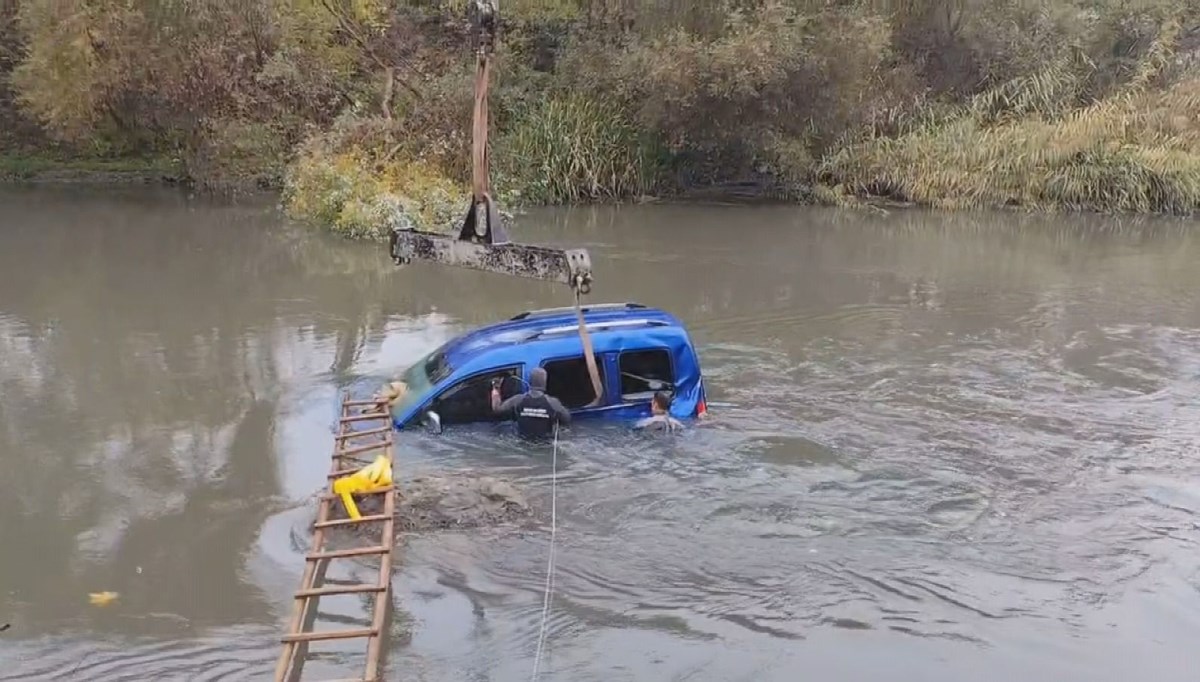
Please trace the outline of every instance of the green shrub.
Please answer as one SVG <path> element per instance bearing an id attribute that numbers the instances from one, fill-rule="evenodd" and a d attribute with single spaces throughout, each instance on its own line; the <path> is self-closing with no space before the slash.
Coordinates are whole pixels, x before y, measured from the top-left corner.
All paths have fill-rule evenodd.
<path id="1" fill-rule="evenodd" d="M 288 168 L 284 184 L 284 206 L 290 217 L 325 227 L 349 237 L 382 240 L 395 228 L 441 231 L 452 229 L 460 220 L 468 204 L 469 194 L 427 162 L 392 154 L 386 148 L 355 145 L 338 146 L 322 135 L 305 144 L 303 150 Z"/>

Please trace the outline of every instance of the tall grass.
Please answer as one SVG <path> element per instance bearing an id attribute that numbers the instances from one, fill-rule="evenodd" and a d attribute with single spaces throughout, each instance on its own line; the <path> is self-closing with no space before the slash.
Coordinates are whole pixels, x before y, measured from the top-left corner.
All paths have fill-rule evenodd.
<path id="1" fill-rule="evenodd" d="M 520 110 L 506 132 L 498 139 L 493 157 L 498 169 L 497 184 L 515 198 L 532 203 L 555 203 L 623 199 L 646 194 L 655 184 L 659 169 L 657 145 L 630 122 L 620 109 L 578 94 L 526 105 Z"/>
<path id="2" fill-rule="evenodd" d="M 856 195 L 879 195 L 941 208 L 971 208 L 1017 206 L 1035 209 L 1062 208 L 1108 212 L 1147 212 L 1187 214 L 1200 210 L 1200 101 L 1200 77 L 1189 78 L 1160 91 L 1147 87 L 1155 70 L 1166 64 L 1163 49 L 1150 50 L 1151 68 L 1138 68 L 1127 87 L 1099 101 L 1082 107 L 1068 104 L 1075 91 L 1065 80 L 1051 77 L 1004 85 L 997 91 L 976 98 L 949 119 L 933 119 L 899 137 L 873 139 L 842 147 L 822 160 L 816 175 L 827 185 L 841 185 Z"/>

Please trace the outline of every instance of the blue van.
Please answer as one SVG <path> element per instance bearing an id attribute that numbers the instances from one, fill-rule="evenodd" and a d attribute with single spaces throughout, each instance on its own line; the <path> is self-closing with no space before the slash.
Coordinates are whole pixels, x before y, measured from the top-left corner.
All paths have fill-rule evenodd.
<path id="1" fill-rule="evenodd" d="M 649 415 L 652 395 L 662 389 L 673 396 L 671 415 L 681 419 L 697 416 L 707 410 L 698 357 L 681 321 L 664 311 L 635 303 L 587 305 L 582 310 L 591 339 L 605 396 L 599 405 L 587 407 L 595 398 L 585 358 L 575 307 L 522 312 L 508 320 L 479 328 L 454 338 L 415 363 L 400 377 L 409 390 L 392 408 L 393 424 L 400 429 L 421 425 L 439 432 L 444 425 L 500 421 L 491 409 L 490 397 L 493 380 L 500 379 L 503 399 L 522 392 L 528 384 L 530 369 L 541 366 L 547 371 L 547 393 L 559 399 L 576 419 L 595 417 L 634 419 Z"/>

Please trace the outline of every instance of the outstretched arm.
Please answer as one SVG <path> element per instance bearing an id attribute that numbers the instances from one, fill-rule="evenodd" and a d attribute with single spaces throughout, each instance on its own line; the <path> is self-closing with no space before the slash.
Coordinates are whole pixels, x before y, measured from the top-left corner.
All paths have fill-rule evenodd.
<path id="1" fill-rule="evenodd" d="M 571 414 L 559 400 L 551 396 L 547 396 L 550 407 L 557 417 L 560 423 L 564 425 L 569 425 L 572 419 Z"/>
<path id="2" fill-rule="evenodd" d="M 498 389 L 493 389 L 491 396 L 491 401 L 493 412 L 508 415 L 514 412 L 521 400 L 524 396 L 520 394 L 511 397 L 501 403 L 501 397 Z"/>

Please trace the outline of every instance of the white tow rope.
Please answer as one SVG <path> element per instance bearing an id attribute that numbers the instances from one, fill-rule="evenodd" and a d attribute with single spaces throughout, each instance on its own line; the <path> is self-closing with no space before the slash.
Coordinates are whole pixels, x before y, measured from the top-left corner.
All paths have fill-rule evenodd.
<path id="1" fill-rule="evenodd" d="M 558 424 L 555 424 L 552 459 L 551 524 L 550 540 L 547 564 L 542 614 L 531 682 L 537 682 L 544 643 L 548 624 L 549 608 L 553 587 L 553 579 L 556 529 L 556 491 L 558 436 Z"/>
<path id="2" fill-rule="evenodd" d="M 559 426 L 556 422 L 554 428 L 552 463 L 551 492 L 551 527 L 542 613 L 531 681 L 536 682 L 538 678 L 548 624 L 550 602 L 553 591 L 556 528 L 557 466 L 557 456 L 559 440 Z M 582 307 L 579 288 L 574 289 L 574 305 L 587 366 L 596 396 L 590 406 L 599 405 L 603 399 L 603 386 L 600 379 L 595 356 Z"/>

